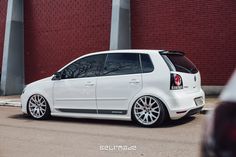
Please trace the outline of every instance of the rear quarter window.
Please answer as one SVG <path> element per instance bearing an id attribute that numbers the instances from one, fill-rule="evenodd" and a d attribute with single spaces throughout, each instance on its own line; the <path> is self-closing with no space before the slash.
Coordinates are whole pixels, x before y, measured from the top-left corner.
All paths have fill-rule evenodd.
<path id="1" fill-rule="evenodd" d="M 154 69 L 154 67 L 149 55 L 147 54 L 141 54 L 141 59 L 142 69 L 143 73 L 148 73 L 153 71 Z"/>

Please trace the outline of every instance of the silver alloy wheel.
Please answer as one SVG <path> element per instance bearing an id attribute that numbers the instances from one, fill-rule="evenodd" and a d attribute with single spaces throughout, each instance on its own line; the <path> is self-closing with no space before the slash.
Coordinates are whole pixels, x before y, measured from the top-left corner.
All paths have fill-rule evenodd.
<path id="1" fill-rule="evenodd" d="M 42 96 L 38 94 L 35 94 L 37 95 L 33 95 L 29 100 L 29 104 L 28 105 L 30 114 L 35 118 L 39 119 L 41 118 L 45 115 L 47 108 L 47 104 L 46 99 Z"/>
<path id="2" fill-rule="evenodd" d="M 151 125 L 155 123 L 159 118 L 160 117 L 160 113 L 161 109 L 160 108 L 160 103 L 162 103 L 153 97 L 151 96 L 142 96 L 135 102 L 134 107 L 134 114 L 136 118 L 141 124 L 146 125 Z"/>

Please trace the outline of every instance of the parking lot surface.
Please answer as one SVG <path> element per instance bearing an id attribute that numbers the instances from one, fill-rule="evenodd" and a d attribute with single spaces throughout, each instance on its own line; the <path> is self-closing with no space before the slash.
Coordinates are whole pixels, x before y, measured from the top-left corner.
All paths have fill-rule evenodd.
<path id="1" fill-rule="evenodd" d="M 171 157 L 195 157 L 199 156 L 200 143 L 201 139 L 202 127 L 206 115 L 200 114 L 184 119 L 169 122 L 158 128 L 142 128 L 137 126 L 131 122 L 121 121 L 103 120 L 81 119 L 64 118 L 54 117 L 49 120 L 42 121 L 34 120 L 25 115 L 22 114 L 19 107 L 0 106 L 0 157 L 43 157 L 51 156 L 64 157 L 79 157 L 77 156 L 87 157 L 102 156 L 100 157 L 122 156 Z"/>

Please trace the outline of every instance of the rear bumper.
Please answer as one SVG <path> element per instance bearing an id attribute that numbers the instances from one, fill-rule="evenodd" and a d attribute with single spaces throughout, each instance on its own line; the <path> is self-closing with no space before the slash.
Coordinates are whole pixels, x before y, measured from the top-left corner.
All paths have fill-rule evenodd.
<path id="1" fill-rule="evenodd" d="M 185 116 L 190 116 L 198 113 L 202 110 L 203 106 L 202 107 L 196 108 L 189 111 Z"/>
<path id="2" fill-rule="evenodd" d="M 187 116 L 195 114 L 201 111 L 205 104 L 205 94 L 201 89 L 199 92 L 190 93 L 180 92 L 171 93 L 173 94 L 171 98 L 169 98 L 168 103 L 168 107 L 167 108 L 169 113 L 170 119 L 179 119 L 185 116 Z M 203 100 L 202 104 L 196 104 L 195 99 L 201 97 Z"/>

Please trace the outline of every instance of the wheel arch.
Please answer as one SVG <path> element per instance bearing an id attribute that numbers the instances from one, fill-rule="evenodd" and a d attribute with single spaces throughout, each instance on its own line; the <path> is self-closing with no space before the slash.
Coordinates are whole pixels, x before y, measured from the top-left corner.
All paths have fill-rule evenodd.
<path id="1" fill-rule="evenodd" d="M 139 93 L 133 97 L 129 104 L 128 111 L 128 115 L 131 119 L 132 117 L 132 109 L 135 103 L 140 97 L 145 96 L 151 96 L 161 101 L 164 107 L 166 112 L 167 112 L 167 116 L 170 117 L 169 110 L 169 106 L 168 106 L 166 101 L 164 100 L 166 96 L 165 95 L 163 92 L 141 92 Z"/>
<path id="2" fill-rule="evenodd" d="M 33 92 L 27 94 L 26 109 L 28 114 L 28 104 L 31 97 L 35 95 L 40 95 L 44 97 L 49 107 L 51 113 L 52 111 L 53 113 L 53 99 L 51 98 L 50 97 L 46 92 L 35 91 Z"/>

